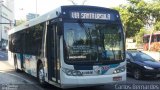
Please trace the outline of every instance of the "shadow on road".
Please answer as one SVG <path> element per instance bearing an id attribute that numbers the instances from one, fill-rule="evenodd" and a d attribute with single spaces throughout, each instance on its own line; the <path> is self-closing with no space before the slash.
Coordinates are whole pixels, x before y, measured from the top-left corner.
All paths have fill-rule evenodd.
<path id="1" fill-rule="evenodd" d="M 43 89 L 48 90 L 109 90 L 111 89 L 106 89 L 106 86 L 104 89 L 103 86 L 98 86 L 88 87 L 84 87 L 74 88 L 64 89 L 58 88 L 52 85 L 48 84 L 46 88 L 45 86 Z"/>
<path id="2" fill-rule="evenodd" d="M 136 80 L 133 76 L 134 75 L 127 75 L 128 78 L 138 81 L 153 81 L 160 80 L 160 78 L 152 77 L 144 77 L 140 80 Z"/>

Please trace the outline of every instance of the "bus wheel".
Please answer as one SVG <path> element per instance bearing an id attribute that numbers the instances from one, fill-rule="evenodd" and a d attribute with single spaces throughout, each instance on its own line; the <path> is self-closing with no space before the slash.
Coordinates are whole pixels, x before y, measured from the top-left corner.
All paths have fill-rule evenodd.
<path id="1" fill-rule="evenodd" d="M 45 85 L 46 87 L 45 77 L 44 68 L 41 62 L 38 67 L 38 78 L 40 85 L 44 87 Z"/>
<path id="2" fill-rule="evenodd" d="M 19 71 L 17 62 L 17 58 L 15 56 L 14 60 L 14 64 L 15 70 L 17 73 Z"/>

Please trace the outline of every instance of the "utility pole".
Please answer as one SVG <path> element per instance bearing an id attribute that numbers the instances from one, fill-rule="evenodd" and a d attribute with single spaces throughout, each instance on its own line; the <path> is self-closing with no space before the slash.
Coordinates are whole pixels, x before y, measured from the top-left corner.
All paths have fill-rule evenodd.
<path id="1" fill-rule="evenodd" d="M 86 0 L 84 0 L 82 4 L 83 5 L 88 1 Z"/>
<path id="2" fill-rule="evenodd" d="M 77 5 L 77 3 L 73 0 L 67 0 L 70 1 L 73 5 Z M 87 1 L 88 0 L 84 0 L 81 5 L 84 5 Z"/>
<path id="3" fill-rule="evenodd" d="M 68 1 L 72 2 L 73 5 L 77 5 L 78 4 L 73 1 L 75 0 L 70 0 Z"/>
<path id="4" fill-rule="evenodd" d="M 0 3 L 0 23 L 2 22 L 2 10 L 3 2 L 5 1 L 1 0 Z M 2 46 L 2 24 L 0 24 L 0 45 L 0 49 Z"/>
<path id="5" fill-rule="evenodd" d="M 154 26 L 153 25 L 155 22 L 155 17 L 154 19 L 151 15 L 150 18 L 150 23 L 149 23 L 151 27 L 150 36 L 149 38 L 148 51 L 150 51 L 152 39 L 152 35 L 154 31 Z"/>
<path id="6" fill-rule="evenodd" d="M 36 18 L 37 16 L 37 0 L 36 1 Z"/>

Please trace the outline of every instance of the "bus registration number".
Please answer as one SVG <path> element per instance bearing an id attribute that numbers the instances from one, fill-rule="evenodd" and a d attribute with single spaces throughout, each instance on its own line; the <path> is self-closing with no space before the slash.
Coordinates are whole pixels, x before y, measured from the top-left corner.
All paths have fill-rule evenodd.
<path id="1" fill-rule="evenodd" d="M 113 77 L 113 81 L 122 81 L 122 76 L 116 76 L 118 77 Z"/>

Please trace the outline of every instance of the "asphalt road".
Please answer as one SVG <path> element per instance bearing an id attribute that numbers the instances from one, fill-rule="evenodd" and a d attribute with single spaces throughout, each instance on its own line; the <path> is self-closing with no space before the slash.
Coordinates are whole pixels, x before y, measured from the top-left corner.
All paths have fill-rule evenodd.
<path id="1" fill-rule="evenodd" d="M 14 67 L 9 65 L 7 61 L 8 61 L 7 54 L 8 53 L 4 52 L 0 51 L 0 90 L 62 90 L 62 89 L 57 88 L 51 85 L 46 86 L 48 87 L 43 88 L 39 85 L 37 80 L 36 78 L 29 75 L 23 72 L 16 72 L 14 71 Z M 102 90 L 160 90 L 160 78 L 155 78 L 157 79 L 151 78 L 146 78 L 142 80 L 135 80 L 133 77 L 129 76 L 128 78 L 127 76 L 127 81 L 122 83 L 107 84 L 103 86 L 90 87 L 84 88 L 80 88 L 66 89 L 69 90 Z"/>
<path id="2" fill-rule="evenodd" d="M 14 67 L 9 64 L 8 61 L 8 57 L 7 52 L 0 51 L 0 90 L 43 90 L 43 88 L 42 88 L 37 84 L 35 79 L 33 78 L 32 80 L 32 77 L 28 77 L 30 76 L 24 73 L 18 73 L 14 71 Z"/>

